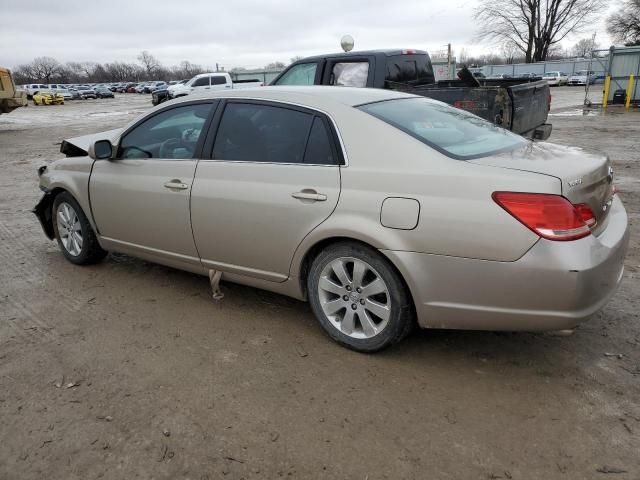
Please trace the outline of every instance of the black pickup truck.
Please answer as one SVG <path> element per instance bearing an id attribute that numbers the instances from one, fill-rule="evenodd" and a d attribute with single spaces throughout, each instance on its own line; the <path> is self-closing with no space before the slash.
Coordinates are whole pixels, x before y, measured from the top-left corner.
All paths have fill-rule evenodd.
<path id="1" fill-rule="evenodd" d="M 490 79 L 476 78 L 464 67 L 459 74 L 460 79 L 436 82 L 430 58 L 427 52 L 418 50 L 377 50 L 323 55 L 304 58 L 293 63 L 272 81 L 270 85 L 329 85 L 394 89 L 435 99 L 468 111 L 521 135 L 535 139 L 546 140 L 551 134 L 551 125 L 546 123 L 551 101 L 550 89 L 546 81 L 531 79 Z"/>

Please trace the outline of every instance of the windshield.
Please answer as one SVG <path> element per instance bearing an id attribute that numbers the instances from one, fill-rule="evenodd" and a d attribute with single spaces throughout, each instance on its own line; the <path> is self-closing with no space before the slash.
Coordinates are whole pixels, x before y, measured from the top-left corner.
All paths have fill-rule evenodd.
<path id="1" fill-rule="evenodd" d="M 397 128 L 450 157 L 465 160 L 487 156 L 504 151 L 512 150 L 528 143 L 521 137 L 463 110 L 458 109 L 442 103 L 423 98 L 406 98 L 373 103 L 362 105 L 358 108 Z"/>

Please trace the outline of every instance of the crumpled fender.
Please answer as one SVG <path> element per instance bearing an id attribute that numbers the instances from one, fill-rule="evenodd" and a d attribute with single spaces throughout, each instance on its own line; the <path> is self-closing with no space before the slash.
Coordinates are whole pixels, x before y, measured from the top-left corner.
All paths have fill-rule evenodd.
<path id="1" fill-rule="evenodd" d="M 109 140 L 113 143 L 120 135 L 123 129 L 121 128 L 112 130 L 66 139 L 61 142 L 60 152 L 68 157 L 79 157 L 88 155 L 89 146 L 99 140 Z"/>

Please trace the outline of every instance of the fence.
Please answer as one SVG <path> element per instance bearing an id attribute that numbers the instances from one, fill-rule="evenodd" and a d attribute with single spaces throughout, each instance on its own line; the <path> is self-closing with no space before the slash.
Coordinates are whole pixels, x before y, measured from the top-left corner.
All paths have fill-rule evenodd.
<path id="1" fill-rule="evenodd" d="M 608 54 L 606 59 L 598 58 L 598 62 L 594 57 L 590 63 L 589 59 L 560 60 L 531 63 L 525 63 L 501 65 L 487 65 L 482 67 L 482 73 L 486 76 L 504 74 L 515 76 L 521 75 L 527 73 L 531 73 L 542 76 L 545 72 L 558 71 L 571 75 L 581 70 L 591 70 L 595 72 L 596 77 L 596 81 L 604 81 L 608 59 Z"/>
<path id="2" fill-rule="evenodd" d="M 268 84 L 280 74 L 282 70 L 266 70 L 261 69 L 257 70 L 246 70 L 234 72 L 229 72 L 233 80 L 243 80 L 258 79 L 266 85 Z"/>

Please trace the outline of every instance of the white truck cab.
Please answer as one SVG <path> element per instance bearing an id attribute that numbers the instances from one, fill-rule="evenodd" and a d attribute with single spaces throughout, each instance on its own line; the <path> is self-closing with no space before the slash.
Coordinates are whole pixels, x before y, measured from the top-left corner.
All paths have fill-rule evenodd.
<path id="1" fill-rule="evenodd" d="M 187 82 L 183 84 L 172 85 L 168 87 L 168 95 L 172 98 L 188 95 L 195 92 L 202 92 L 238 88 L 246 88 L 259 86 L 263 86 L 263 82 L 256 79 L 249 80 L 233 81 L 229 73 L 223 72 L 213 72 L 200 74 L 195 76 Z"/>

